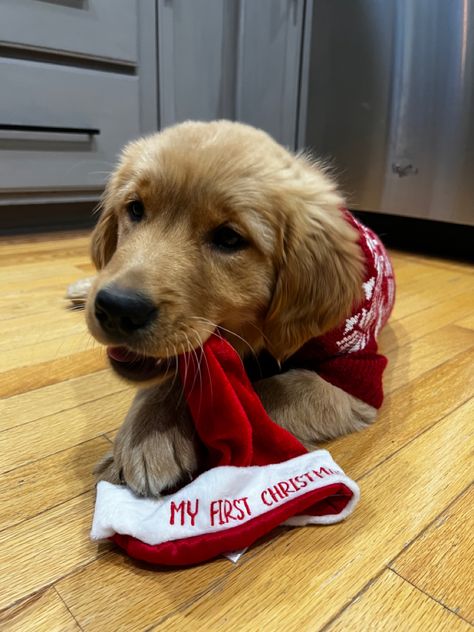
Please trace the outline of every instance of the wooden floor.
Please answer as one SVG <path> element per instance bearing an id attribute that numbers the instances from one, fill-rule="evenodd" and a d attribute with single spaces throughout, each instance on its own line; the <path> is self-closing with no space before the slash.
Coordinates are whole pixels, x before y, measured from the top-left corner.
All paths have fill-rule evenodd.
<path id="1" fill-rule="evenodd" d="M 376 424 L 366 431 L 333 442 L 328 446 L 337 462 L 361 485 L 361 502 L 347 522 L 333 526 L 283 530 L 251 549 L 236 566 L 223 559 L 186 570 L 156 570 L 130 561 L 109 544 L 90 543 L 88 536 L 94 499 L 91 470 L 95 461 L 110 447 L 110 439 L 125 413 L 133 393 L 107 370 L 103 352 L 86 333 L 82 312 L 67 310 L 63 295 L 66 284 L 91 273 L 85 235 L 70 235 L 4 240 L 0 248 L 1 389 L 0 445 L 0 629 L 28 631 L 83 630 L 102 632 L 123 630 L 240 631 L 392 630 L 397 631 L 467 630 L 474 618 L 473 564 L 474 546 L 472 471 L 474 308 L 474 276 L 469 266 L 393 252 L 398 281 L 398 300 L 391 323 L 382 334 L 381 348 L 391 358 L 385 381 L 386 401 Z"/>

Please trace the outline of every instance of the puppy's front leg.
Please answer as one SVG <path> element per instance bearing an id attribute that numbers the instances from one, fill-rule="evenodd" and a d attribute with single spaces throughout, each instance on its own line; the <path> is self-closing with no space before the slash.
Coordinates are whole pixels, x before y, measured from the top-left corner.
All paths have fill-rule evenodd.
<path id="1" fill-rule="evenodd" d="M 314 448 L 315 442 L 331 439 L 363 428 L 375 419 L 377 410 L 322 379 L 316 372 L 300 369 L 293 369 L 288 372 L 255 382 L 254 387 L 270 417 L 277 423 L 291 432 L 308 448 Z"/>
<path id="2" fill-rule="evenodd" d="M 179 383 L 170 390 L 169 382 L 138 391 L 124 422 L 117 434 L 112 454 L 107 455 L 96 467 L 97 480 L 107 480 L 114 483 L 124 482 L 136 493 L 143 496 L 158 496 L 162 493 L 188 481 L 197 468 L 197 450 L 194 430 Z"/>

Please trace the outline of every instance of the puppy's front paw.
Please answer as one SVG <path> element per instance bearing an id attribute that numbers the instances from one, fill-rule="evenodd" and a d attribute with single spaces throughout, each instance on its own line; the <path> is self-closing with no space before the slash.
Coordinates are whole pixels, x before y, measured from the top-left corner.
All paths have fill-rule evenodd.
<path id="1" fill-rule="evenodd" d="M 121 479 L 137 494 L 143 496 L 157 496 L 170 491 L 190 481 L 197 468 L 197 456 L 193 442 L 179 434 L 178 430 L 174 428 L 163 432 L 152 432 L 138 441 L 120 441 L 115 450 L 115 469 L 119 469 Z"/>
<path id="2" fill-rule="evenodd" d="M 198 466 L 197 443 L 195 436 L 195 430 L 179 388 L 172 390 L 165 384 L 144 389 L 138 392 L 123 424 L 116 435 L 112 454 L 107 455 L 96 468 L 97 480 L 107 480 L 111 482 L 126 484 L 137 494 L 143 496 L 158 496 L 190 481 Z"/>
<path id="3" fill-rule="evenodd" d="M 102 480 L 115 484 L 122 483 L 119 470 L 117 470 L 113 452 L 109 452 L 98 462 L 93 471 L 95 477 L 97 483 Z"/>

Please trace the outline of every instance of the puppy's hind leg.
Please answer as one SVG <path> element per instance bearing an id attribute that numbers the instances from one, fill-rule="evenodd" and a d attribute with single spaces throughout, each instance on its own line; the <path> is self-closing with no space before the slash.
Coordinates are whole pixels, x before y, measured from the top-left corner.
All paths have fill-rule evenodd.
<path id="1" fill-rule="evenodd" d="M 277 423 L 291 432 L 309 449 L 314 449 L 316 443 L 363 429 L 376 419 L 376 409 L 365 403 L 326 381 L 313 371 L 294 369 L 285 373 L 258 381 L 254 386 L 269 416 Z"/>

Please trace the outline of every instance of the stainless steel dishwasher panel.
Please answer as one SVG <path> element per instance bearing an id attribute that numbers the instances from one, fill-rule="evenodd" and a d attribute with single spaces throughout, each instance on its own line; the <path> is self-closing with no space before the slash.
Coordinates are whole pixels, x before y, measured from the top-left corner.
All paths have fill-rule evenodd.
<path id="1" fill-rule="evenodd" d="M 470 224 L 474 224 L 474 0 L 319 0 L 315 0 L 313 6 L 305 145 L 332 164 L 353 208 Z"/>

